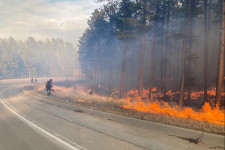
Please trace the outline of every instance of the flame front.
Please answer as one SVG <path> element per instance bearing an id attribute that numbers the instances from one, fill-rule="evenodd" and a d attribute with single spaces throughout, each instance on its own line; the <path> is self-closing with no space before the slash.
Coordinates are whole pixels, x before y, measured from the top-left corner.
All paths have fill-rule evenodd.
<path id="1" fill-rule="evenodd" d="M 143 95 L 142 97 L 138 96 L 138 90 L 132 90 L 128 92 L 126 98 L 122 99 L 117 99 L 118 104 L 122 107 L 127 109 L 131 109 L 143 112 L 151 113 L 168 115 L 170 116 L 182 118 L 192 119 L 200 121 L 205 121 L 211 123 L 222 125 L 224 125 L 224 110 L 220 110 L 219 108 L 212 108 L 209 103 L 205 103 L 205 104 L 202 108 L 202 109 L 197 111 L 192 108 L 188 107 L 183 107 L 185 108 L 181 109 L 171 100 L 177 99 L 177 96 L 179 96 L 179 92 L 169 91 L 165 94 L 168 96 L 167 99 L 170 102 L 165 102 L 158 99 L 163 97 L 163 95 L 160 91 L 159 93 L 156 88 L 152 88 L 152 99 L 151 103 L 148 99 L 149 94 L 149 90 L 147 89 L 143 89 Z M 87 99 L 91 97 L 87 94 L 87 89 L 86 87 L 81 85 L 77 85 L 76 87 L 67 88 L 54 86 L 54 89 L 61 92 L 69 94 L 74 93 L 76 96 L 76 101 L 90 103 L 92 102 Z M 203 91 L 196 91 L 191 93 L 191 99 L 196 101 L 200 99 L 204 93 Z M 97 100 L 107 102 L 114 99 L 111 97 L 109 98 L 95 94 L 91 96 L 93 101 L 95 97 Z M 208 91 L 209 98 L 210 97 L 215 97 L 215 89 L 213 89 Z M 187 99 L 187 93 L 185 93 L 185 99 Z M 114 92 L 118 94 L 118 91 Z M 80 96 L 79 95 L 85 95 L 83 96 L 78 97 Z M 39 89 L 43 89 L 43 86 L 42 88 Z"/>
<path id="2" fill-rule="evenodd" d="M 216 124 L 220 124 L 223 125 L 224 123 L 224 112 L 222 111 L 218 108 L 212 108 L 209 103 L 205 103 L 201 110 L 195 112 L 192 108 L 188 107 L 181 109 L 176 105 L 172 106 L 170 103 L 164 102 L 160 102 L 156 99 L 160 97 L 163 95 L 159 92 L 158 94 L 154 88 L 153 92 L 152 96 L 155 101 L 154 102 L 144 101 L 142 100 L 148 96 L 148 89 L 144 89 L 143 92 L 143 97 L 139 97 L 138 94 L 138 90 L 133 90 L 127 93 L 127 97 L 122 100 L 126 103 L 121 107 L 128 109 L 132 109 L 143 112 L 152 113 L 156 113 L 168 115 L 176 117 L 194 119 L 194 120 L 205 121 Z M 203 93 L 202 92 L 193 92 L 191 95 L 192 98 L 195 99 L 199 98 Z M 173 97 L 178 92 L 174 92 L 168 91 L 167 94 L 168 96 Z M 216 91 L 209 91 L 208 94 L 210 95 L 214 95 Z"/>

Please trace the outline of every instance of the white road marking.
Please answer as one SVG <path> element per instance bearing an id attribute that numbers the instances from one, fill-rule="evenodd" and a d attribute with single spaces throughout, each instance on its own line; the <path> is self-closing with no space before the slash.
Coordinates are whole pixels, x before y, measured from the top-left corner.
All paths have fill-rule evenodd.
<path id="1" fill-rule="evenodd" d="M 35 124 L 22 116 L 21 115 L 17 113 L 15 108 L 7 102 L 5 102 L 2 100 L 1 99 L 1 103 L 8 109 L 24 122 L 28 125 L 37 129 L 46 135 L 59 142 L 68 148 L 72 150 L 86 150 L 85 148 L 75 143 L 72 144 L 76 145 L 76 147 L 67 142 L 66 141 L 59 138 L 53 134 L 50 133 L 44 129 Z M 68 139 L 67 141 L 69 141 Z"/>

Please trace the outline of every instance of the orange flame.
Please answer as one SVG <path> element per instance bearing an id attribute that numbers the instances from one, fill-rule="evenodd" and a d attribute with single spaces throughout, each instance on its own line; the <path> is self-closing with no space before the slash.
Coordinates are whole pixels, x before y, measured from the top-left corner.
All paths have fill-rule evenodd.
<path id="1" fill-rule="evenodd" d="M 133 109 L 139 111 L 151 113 L 157 113 L 164 114 L 176 117 L 194 119 L 194 120 L 205 121 L 216 124 L 220 124 L 223 125 L 224 123 L 224 112 L 222 111 L 218 108 L 211 108 L 210 104 L 209 103 L 205 103 L 205 104 L 200 111 L 194 111 L 192 108 L 188 107 L 181 109 L 180 110 L 178 106 L 170 106 L 170 104 L 166 102 L 161 102 L 157 101 L 157 98 L 162 97 L 162 96 L 161 92 L 157 93 L 155 89 L 152 91 L 154 91 L 152 95 L 154 102 L 143 102 L 143 100 L 148 94 L 148 89 L 144 89 L 143 92 L 143 97 L 139 97 L 138 94 L 138 90 L 133 90 L 128 92 L 127 95 L 126 99 L 122 99 L 127 103 L 121 107 L 128 109 Z M 191 96 L 194 100 L 195 99 L 199 98 L 203 93 L 202 91 L 199 92 L 192 92 Z M 180 93 L 178 92 L 174 92 L 168 91 L 167 94 L 168 96 L 172 97 L 176 94 Z M 209 91 L 208 94 L 211 95 L 215 95 L 215 91 Z"/>
<path id="2" fill-rule="evenodd" d="M 176 105 L 172 105 L 172 103 L 162 102 L 163 101 L 158 101 L 158 99 L 163 97 L 163 95 L 160 91 L 159 93 L 156 88 L 152 88 L 152 102 L 149 102 L 148 99 L 149 93 L 149 89 L 143 89 L 143 95 L 142 97 L 138 96 L 138 90 L 130 90 L 127 94 L 126 98 L 119 100 L 123 102 L 124 102 L 121 107 L 128 109 L 132 109 L 143 112 L 151 113 L 155 113 L 169 115 L 175 117 L 183 118 L 187 118 L 201 121 L 205 121 L 211 123 L 217 124 L 224 125 L 224 112 L 222 111 L 218 108 L 212 108 L 209 103 L 205 103 L 201 110 L 197 111 L 196 111 L 189 107 L 184 107 L 186 108 L 181 109 Z M 87 89 L 86 87 L 81 85 L 77 85 L 76 87 L 66 88 L 54 86 L 54 89 L 57 90 L 61 91 L 65 93 L 74 93 L 74 92 L 78 93 L 82 95 L 87 95 Z M 194 91 L 196 92 L 191 92 L 191 99 L 195 99 L 198 100 L 205 93 L 202 91 Z M 166 94 L 170 99 L 171 100 L 175 98 L 174 95 L 179 95 L 179 91 L 175 92 L 170 90 Z M 214 96 L 216 95 L 215 89 L 213 90 L 209 90 L 207 95 Z M 96 95 L 92 95 L 92 97 L 96 97 L 98 99 L 105 99 L 105 97 L 100 96 Z M 78 99 L 78 101 L 84 102 L 86 100 L 82 99 Z M 108 100 L 113 100 L 111 96 Z M 185 93 L 185 97 L 187 98 L 187 93 Z M 118 93 L 118 91 L 115 92 Z"/>

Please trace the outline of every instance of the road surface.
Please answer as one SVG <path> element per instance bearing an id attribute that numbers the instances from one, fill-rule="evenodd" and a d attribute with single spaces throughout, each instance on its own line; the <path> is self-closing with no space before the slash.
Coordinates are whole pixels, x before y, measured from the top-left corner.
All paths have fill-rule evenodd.
<path id="1" fill-rule="evenodd" d="M 191 142 L 186 139 L 174 136 L 155 130 L 121 122 L 89 114 L 82 111 L 74 111 L 66 108 L 60 105 L 54 105 L 43 98 L 38 97 L 25 94 L 20 89 L 29 83 L 29 79 L 24 79 L 22 80 L 0 80 L 0 150 L 61 150 L 65 149 L 74 150 L 133 150 L 190 150 L 225 149 L 223 147 L 201 142 L 197 144 Z M 44 83 L 45 80 L 42 81 L 38 81 Z"/>

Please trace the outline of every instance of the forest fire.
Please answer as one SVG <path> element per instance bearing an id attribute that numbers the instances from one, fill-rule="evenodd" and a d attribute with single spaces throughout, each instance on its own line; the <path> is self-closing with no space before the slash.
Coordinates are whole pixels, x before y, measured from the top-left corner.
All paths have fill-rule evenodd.
<path id="1" fill-rule="evenodd" d="M 187 107 L 187 106 L 182 109 L 180 109 L 178 105 L 174 102 L 179 95 L 179 91 L 172 91 L 170 90 L 166 93 L 167 97 L 167 102 L 162 100 L 163 94 L 156 89 L 158 88 L 152 88 L 152 100 L 150 103 L 148 99 L 149 93 L 149 89 L 143 89 L 143 97 L 138 96 L 138 90 L 131 90 L 126 94 L 126 98 L 117 100 L 118 104 L 122 107 L 128 109 L 136 110 L 142 112 L 159 114 L 172 116 L 173 117 L 185 118 L 190 119 L 207 122 L 220 125 L 224 125 L 224 110 L 220 110 L 219 108 L 212 108 L 209 103 L 205 103 L 201 109 L 196 109 L 192 107 Z M 75 100 L 80 102 L 91 103 L 95 99 L 100 102 L 109 102 L 115 99 L 112 97 L 106 97 L 102 95 L 98 95 L 98 93 L 94 93 L 91 97 L 91 101 L 86 98 L 90 98 L 90 95 L 88 95 L 87 90 L 84 85 L 78 85 L 69 88 L 54 86 L 55 90 L 60 91 L 68 96 L 68 94 L 74 93 L 76 96 Z M 203 91 L 192 91 L 191 94 L 191 99 L 194 101 L 200 101 L 200 98 L 203 97 Z M 215 89 L 213 89 L 208 91 L 208 97 L 215 97 Z M 186 91 L 185 96 L 185 101 L 187 101 L 188 94 Z M 118 94 L 118 90 L 114 92 Z M 43 87 L 40 88 L 43 89 Z"/>
<path id="2" fill-rule="evenodd" d="M 133 109 L 139 111 L 150 113 L 156 113 L 168 115 L 175 117 L 185 118 L 190 119 L 192 119 L 200 121 L 205 121 L 211 123 L 217 124 L 224 125 L 224 112 L 222 111 L 218 108 L 212 108 L 209 103 L 205 103 L 201 110 L 197 111 L 189 107 L 185 107 L 181 109 L 176 105 L 172 105 L 172 103 L 162 102 L 157 100 L 158 97 L 162 97 L 162 95 L 160 92 L 156 93 L 156 88 L 154 88 L 153 91 L 152 97 L 154 101 L 153 102 L 145 101 L 143 99 L 147 99 L 148 93 L 148 89 L 143 90 L 143 97 L 139 97 L 138 95 L 138 91 L 136 90 L 131 91 L 127 93 L 127 98 L 122 100 L 126 102 L 127 103 L 121 107 L 128 109 Z M 191 96 L 194 100 L 195 99 L 199 98 L 203 93 L 202 91 L 199 92 L 192 92 Z M 174 92 L 168 91 L 167 94 L 171 97 L 173 97 L 178 92 Z M 215 91 L 211 90 L 213 91 L 209 91 L 210 96 L 211 95 L 215 95 Z"/>

